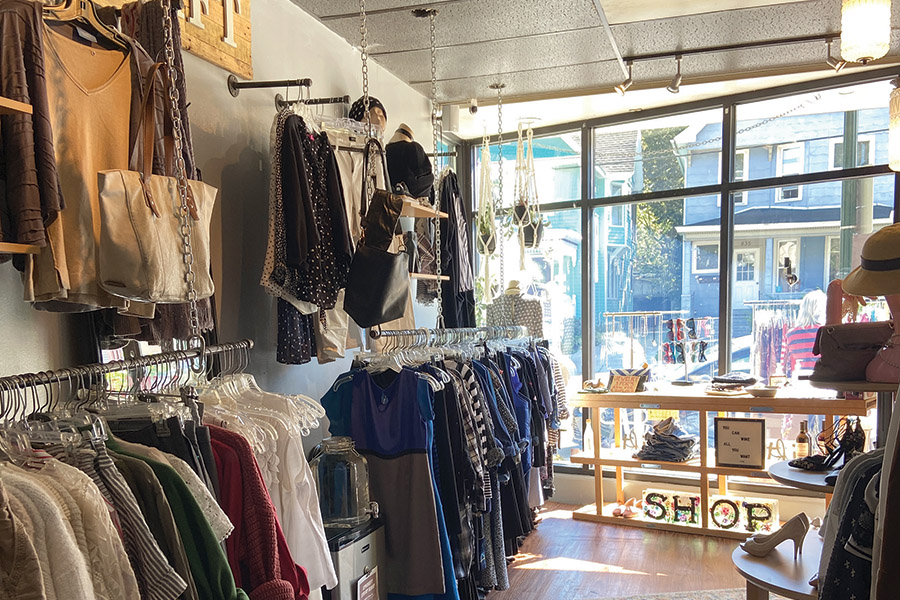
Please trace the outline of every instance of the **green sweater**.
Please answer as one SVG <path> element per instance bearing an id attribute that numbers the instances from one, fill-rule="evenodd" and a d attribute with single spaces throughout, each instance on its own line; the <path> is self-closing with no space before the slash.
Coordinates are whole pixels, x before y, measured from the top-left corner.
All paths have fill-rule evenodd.
<path id="1" fill-rule="evenodd" d="M 247 594 L 236 585 L 226 557 L 203 513 L 186 484 L 172 467 L 125 451 L 111 435 L 107 442 L 107 447 L 117 453 L 139 459 L 149 465 L 153 470 L 162 487 L 171 509 L 180 534 L 200 600 L 249 600 Z"/>

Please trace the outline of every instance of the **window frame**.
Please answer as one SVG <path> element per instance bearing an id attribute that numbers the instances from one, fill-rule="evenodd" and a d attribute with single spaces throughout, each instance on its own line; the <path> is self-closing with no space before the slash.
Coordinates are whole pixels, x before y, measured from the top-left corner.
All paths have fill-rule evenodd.
<path id="1" fill-rule="evenodd" d="M 868 142 L 868 156 L 867 160 L 864 164 L 855 166 L 869 166 L 874 164 L 875 154 L 875 147 L 876 137 L 874 133 L 857 134 L 857 147 L 861 143 Z M 843 137 L 835 137 L 829 139 L 828 162 L 828 170 L 833 171 L 842 170 L 842 167 L 835 166 L 835 151 L 838 144 L 843 144 Z"/>
<path id="2" fill-rule="evenodd" d="M 691 274 L 711 274 L 718 273 L 719 269 L 718 265 L 714 268 L 710 269 L 702 269 L 698 268 L 697 263 L 699 256 L 699 251 L 700 247 L 714 246 L 716 249 L 716 258 L 718 263 L 720 254 L 720 244 L 717 242 L 704 242 L 699 243 L 691 242 L 691 261 L 692 269 Z"/>
<path id="3" fill-rule="evenodd" d="M 744 162 L 743 173 L 741 178 L 734 177 L 732 181 L 737 182 L 747 181 L 747 177 L 749 168 L 750 156 L 750 147 L 736 149 L 735 156 L 740 155 L 744 157 Z M 740 195 L 741 200 L 735 200 L 734 206 L 747 206 L 749 196 L 749 192 L 739 191 L 733 193 L 734 198 Z M 721 156 L 721 151 L 719 154 L 720 158 L 718 162 L 718 181 L 722 183 L 722 173 L 721 169 L 722 165 Z M 718 195 L 716 206 L 721 207 L 721 195 Z"/>
<path id="4" fill-rule="evenodd" d="M 794 142 L 779 144 L 777 145 L 775 154 L 776 170 L 775 177 L 782 177 L 786 176 L 784 172 L 784 154 L 786 150 L 800 149 L 800 165 L 798 173 L 789 173 L 788 175 L 804 175 L 806 159 L 806 141 L 803 142 Z M 775 202 L 779 203 L 798 202 L 803 200 L 803 185 L 793 185 L 791 186 L 777 187 L 775 190 Z M 784 199 L 784 189 L 797 188 L 797 197 Z"/>
<path id="5" fill-rule="evenodd" d="M 870 144 L 873 165 L 782 176 L 769 176 L 741 181 L 720 180 L 715 185 L 685 185 L 680 189 L 633 192 L 623 189 L 623 196 L 609 197 L 594 186 L 605 182 L 605 177 L 596 171 L 594 160 L 594 135 L 597 128 L 632 126 L 639 127 L 642 122 L 701 111 L 718 110 L 721 115 L 721 146 L 726 152 L 719 152 L 719 172 L 733 170 L 733 158 L 727 149 L 734 146 L 739 134 L 738 109 L 742 105 L 868 84 L 886 84 L 896 77 L 896 67 L 884 67 L 866 71 L 851 71 L 825 79 L 795 83 L 690 102 L 678 105 L 607 115 L 535 128 L 535 137 L 581 131 L 582 191 L 580 200 L 555 201 L 547 197 L 541 197 L 541 210 L 580 208 L 582 212 L 582 323 L 592 322 L 596 292 L 594 286 L 598 266 L 592 258 L 599 240 L 596 236 L 603 225 L 592 216 L 598 207 L 691 197 L 714 196 L 722 228 L 715 236 L 720 242 L 720 279 L 723 290 L 720 300 L 718 367 L 721 373 L 730 370 L 732 345 L 728 335 L 734 318 L 726 304 L 733 274 L 732 262 L 724 260 L 722 249 L 731 250 L 736 236 L 732 199 L 742 198 L 736 206 L 743 206 L 749 191 L 799 187 L 800 198 L 809 197 L 799 186 L 891 176 L 894 183 L 894 219 L 900 221 L 900 175 L 890 170 L 885 156 L 880 156 Z M 477 157 L 481 144 L 481 136 L 464 141 L 459 173 L 460 187 L 469 190 L 468 199 L 476 198 L 478 180 Z M 592 373 L 596 334 L 589 325 L 582 328 L 582 369 L 585 377 Z M 758 271 L 760 289 L 768 288 L 768 252 L 763 246 Z M 494 133 L 489 139 L 495 156 L 498 136 Z M 476 256 L 475 237 L 471 235 L 472 257 Z M 692 256 L 685 256 L 685 267 L 694 261 Z M 589 473 L 591 468 L 584 466 L 578 472 Z M 804 149 L 804 167 L 810 162 Z M 505 132 L 503 137 L 508 141 L 510 133 Z M 881 153 L 886 154 L 879 143 Z"/>

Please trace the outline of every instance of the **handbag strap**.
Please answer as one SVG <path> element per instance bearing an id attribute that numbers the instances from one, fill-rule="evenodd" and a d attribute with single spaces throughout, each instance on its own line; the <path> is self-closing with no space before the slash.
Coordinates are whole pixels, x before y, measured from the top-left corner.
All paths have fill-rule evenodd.
<path id="1" fill-rule="evenodd" d="M 386 164 L 386 158 L 383 146 L 378 139 L 373 137 L 367 139 L 363 150 L 364 154 L 362 174 L 363 172 L 363 184 L 361 188 L 360 216 L 363 220 L 368 210 L 369 199 L 367 196 L 367 188 L 365 179 L 369 176 L 369 165 L 371 146 L 375 146 L 375 151 L 380 156 L 383 169 L 384 180 L 389 189 L 390 187 L 390 180 Z"/>
<path id="2" fill-rule="evenodd" d="M 140 177 L 144 192 L 146 203 L 156 216 L 160 216 L 159 210 L 148 186 L 148 179 L 153 173 L 153 159 L 155 148 L 155 121 L 157 106 L 155 91 L 156 76 L 166 64 L 158 62 L 152 65 L 147 74 L 142 99 L 142 114 L 141 123 L 143 142 L 143 161 L 139 168 Z M 166 174 L 174 173 L 174 140 L 173 131 L 174 125 L 168 103 L 164 103 L 164 139 L 164 162 Z M 192 189 L 188 185 L 187 190 L 187 199 L 188 209 L 193 220 L 198 221 L 199 217 Z M 166 73 L 162 71 L 164 84 L 167 80 Z"/>

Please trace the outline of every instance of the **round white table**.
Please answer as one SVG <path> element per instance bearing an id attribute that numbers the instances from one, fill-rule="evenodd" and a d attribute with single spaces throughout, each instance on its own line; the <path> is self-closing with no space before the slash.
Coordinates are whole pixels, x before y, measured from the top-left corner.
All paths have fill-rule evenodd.
<path id="1" fill-rule="evenodd" d="M 818 573 L 820 558 L 823 544 L 816 530 L 811 528 L 807 534 L 803 547 L 803 552 L 795 561 L 794 556 L 793 542 L 786 540 L 765 557 L 755 557 L 745 552 L 738 546 L 732 554 L 732 561 L 737 570 L 747 581 L 747 600 L 768 600 L 770 592 L 794 600 L 817 600 L 817 590 L 807 582 Z"/>
<path id="2" fill-rule="evenodd" d="M 833 472 L 831 470 L 819 472 L 794 468 L 789 466 L 787 461 L 782 461 L 771 465 L 768 470 L 770 477 L 776 481 L 785 485 L 801 489 L 829 494 L 833 493 L 835 487 L 825 483 L 825 477 Z"/>

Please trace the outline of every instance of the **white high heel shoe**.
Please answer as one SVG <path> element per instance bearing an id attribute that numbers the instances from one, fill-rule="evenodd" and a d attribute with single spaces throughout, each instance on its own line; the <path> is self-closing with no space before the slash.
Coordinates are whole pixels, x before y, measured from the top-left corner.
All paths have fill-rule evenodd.
<path id="1" fill-rule="evenodd" d="M 784 526 L 776 532 L 769 534 L 756 534 L 739 545 L 746 552 L 754 556 L 763 557 L 767 555 L 777 546 L 789 538 L 794 541 L 794 557 L 796 561 L 798 553 L 802 554 L 802 545 L 810 526 L 809 519 L 805 513 L 801 513 L 784 524 Z"/>

